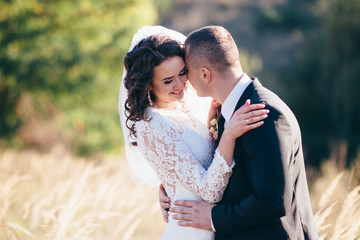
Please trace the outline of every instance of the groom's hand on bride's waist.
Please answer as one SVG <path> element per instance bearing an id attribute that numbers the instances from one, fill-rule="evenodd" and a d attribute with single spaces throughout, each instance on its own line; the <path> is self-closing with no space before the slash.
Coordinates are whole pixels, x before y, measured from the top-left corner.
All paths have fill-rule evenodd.
<path id="1" fill-rule="evenodd" d="M 176 213 L 173 215 L 173 219 L 179 220 L 177 225 L 199 228 L 203 229 L 212 230 L 211 223 L 211 211 L 215 204 L 211 204 L 203 201 L 180 200 L 174 202 L 175 206 L 170 208 L 170 212 Z"/>
<path id="2" fill-rule="evenodd" d="M 168 223 L 168 219 L 169 215 L 168 213 L 170 206 L 170 199 L 167 195 L 167 194 L 163 185 L 161 184 L 159 187 L 159 200 L 162 213 L 164 221 Z"/>

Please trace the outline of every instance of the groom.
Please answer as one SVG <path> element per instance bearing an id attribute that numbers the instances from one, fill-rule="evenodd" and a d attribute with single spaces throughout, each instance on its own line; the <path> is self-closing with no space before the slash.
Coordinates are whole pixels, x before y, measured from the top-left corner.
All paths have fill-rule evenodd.
<path id="1" fill-rule="evenodd" d="M 284 102 L 276 95 L 261 85 L 258 79 L 248 77 L 242 70 L 239 59 L 238 49 L 230 33 L 222 27 L 214 26 L 202 28 L 191 33 L 185 41 L 185 59 L 188 70 L 188 77 L 199 96 L 211 96 L 222 104 L 222 112 L 219 121 L 219 138 L 234 112 L 244 104 L 246 100 L 250 99 L 252 103 L 265 103 L 270 112 L 268 117 L 262 126 L 246 133 L 237 139 L 234 153 L 235 167 L 221 201 L 216 205 L 200 201 L 176 201 L 170 211 L 177 213 L 174 218 L 178 220 L 180 225 L 215 230 L 215 240 L 227 239 L 264 240 L 286 240 L 318 239 L 317 232 L 310 203 L 305 171 L 300 129 L 296 119 L 292 112 Z M 160 189 L 160 201 L 163 208 L 168 206 L 165 200 L 164 192 Z"/>

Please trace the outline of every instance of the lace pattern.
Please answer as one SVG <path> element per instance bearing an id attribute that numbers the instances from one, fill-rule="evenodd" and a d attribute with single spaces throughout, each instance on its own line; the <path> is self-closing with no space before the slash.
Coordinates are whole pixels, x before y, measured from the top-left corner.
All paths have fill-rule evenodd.
<path id="1" fill-rule="evenodd" d="M 181 185 L 195 194 L 205 201 L 213 203 L 218 202 L 221 198 L 225 189 L 232 171 L 233 164 L 230 168 L 224 159 L 221 155 L 218 150 L 213 151 L 213 144 L 210 138 L 206 126 L 197 121 L 185 112 L 179 110 L 159 109 L 149 108 L 147 112 L 149 121 L 141 121 L 136 123 L 137 139 L 139 148 L 159 177 L 165 188 L 170 198 L 174 200 L 177 193 L 177 186 Z"/>

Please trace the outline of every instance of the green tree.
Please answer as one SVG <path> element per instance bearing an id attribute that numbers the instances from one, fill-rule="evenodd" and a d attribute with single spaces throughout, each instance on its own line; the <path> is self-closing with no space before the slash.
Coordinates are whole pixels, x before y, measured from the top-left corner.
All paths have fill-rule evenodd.
<path id="1" fill-rule="evenodd" d="M 270 10 L 265 8 L 259 14 L 256 23 L 257 28 L 261 31 L 268 30 L 285 32 L 297 38 L 297 42 L 289 53 L 292 57 L 284 66 L 273 70 L 287 90 L 286 99 L 296 114 L 302 127 L 307 156 L 316 165 L 342 144 L 348 154 L 339 165 L 346 166 L 356 155 L 360 145 L 360 83 L 359 79 L 360 73 L 360 2 L 356 0 L 309 0 L 305 1 L 297 0 L 291 0 Z"/>
<path id="2" fill-rule="evenodd" d="M 69 1 L 65 0 L 48 1 L 36 0 L 9 0 L 0 2 L 0 139 L 13 139 L 15 144 L 26 145 L 27 143 L 18 132 L 27 126 L 27 131 L 32 131 L 27 124 L 30 118 L 28 109 L 29 105 L 34 110 L 35 118 L 43 124 L 47 124 L 55 118 L 62 120 L 55 122 L 49 130 L 59 133 L 59 139 L 67 142 L 70 148 L 79 153 L 84 154 L 107 150 L 120 146 L 121 133 L 117 110 L 117 100 L 122 71 L 122 59 L 130 44 L 131 38 L 138 28 L 146 24 L 154 24 L 157 19 L 157 10 L 153 1 L 143 0 L 108 0 L 104 1 L 90 0 Z"/>

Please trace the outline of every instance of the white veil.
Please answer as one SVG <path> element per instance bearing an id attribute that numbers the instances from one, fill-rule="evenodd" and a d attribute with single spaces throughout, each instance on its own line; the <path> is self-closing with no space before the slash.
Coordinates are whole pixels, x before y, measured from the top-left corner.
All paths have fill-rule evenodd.
<path id="1" fill-rule="evenodd" d="M 127 90 L 124 85 L 124 79 L 126 75 L 126 70 L 124 67 L 120 89 L 118 106 L 121 125 L 124 137 L 125 147 L 127 160 L 131 170 L 133 180 L 136 183 L 142 182 L 154 187 L 159 187 L 160 181 L 154 171 L 137 146 L 132 145 L 129 139 L 130 132 L 126 125 L 125 104 L 128 95 Z M 130 51 L 142 40 L 153 35 L 161 33 L 169 36 L 182 43 L 184 43 L 186 37 L 182 34 L 173 30 L 171 30 L 161 26 L 144 26 L 138 30 L 138 31 L 134 36 L 129 51 Z M 205 123 L 207 114 L 211 100 L 210 98 L 199 98 L 196 94 L 192 87 L 188 87 L 187 94 L 184 98 L 186 102 L 190 103 L 191 107 L 190 111 L 200 120 Z"/>

